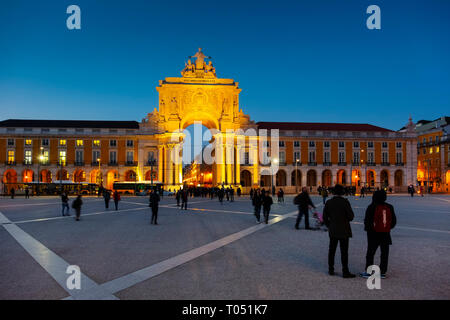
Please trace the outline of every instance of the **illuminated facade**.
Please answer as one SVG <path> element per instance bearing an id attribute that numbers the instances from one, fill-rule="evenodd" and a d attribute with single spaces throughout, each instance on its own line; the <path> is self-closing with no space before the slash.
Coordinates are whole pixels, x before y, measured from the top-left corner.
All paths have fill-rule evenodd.
<path id="1" fill-rule="evenodd" d="M 417 179 L 420 185 L 424 187 L 424 192 L 444 192 L 448 193 L 450 189 L 450 138 L 449 134 L 450 128 L 450 117 L 443 117 L 433 121 L 419 121 L 416 126 L 416 132 L 418 136 L 417 149 L 418 164 L 417 173 Z M 428 187 L 431 187 L 429 191 Z"/>
<path id="2" fill-rule="evenodd" d="M 254 186 L 283 188 L 287 192 L 295 192 L 301 186 L 310 186 L 315 191 L 317 186 L 339 183 L 356 186 L 391 187 L 397 191 L 406 191 L 406 185 L 416 184 L 417 168 L 417 139 L 411 119 L 404 131 L 398 132 L 366 124 L 309 123 L 293 122 L 254 122 L 240 109 L 239 100 L 240 88 L 235 80 L 218 78 L 212 62 L 200 49 L 194 57 L 194 63 L 189 59 L 179 77 L 170 77 L 160 81 L 156 89 L 159 94 L 159 105 L 140 122 L 128 121 L 58 121 L 36 120 L 6 120 L 0 123 L 0 173 L 3 182 L 11 183 L 32 181 L 44 182 L 54 180 L 88 181 L 102 184 L 111 189 L 113 181 L 152 181 L 162 182 L 167 189 L 178 189 L 183 183 L 182 154 L 185 128 L 199 121 L 211 131 L 213 144 L 210 154 L 215 160 L 211 165 L 211 185 L 222 185 L 242 186 L 244 193 Z M 273 133 L 278 130 L 280 137 L 273 141 Z M 265 130 L 269 134 L 267 141 L 261 133 Z"/>

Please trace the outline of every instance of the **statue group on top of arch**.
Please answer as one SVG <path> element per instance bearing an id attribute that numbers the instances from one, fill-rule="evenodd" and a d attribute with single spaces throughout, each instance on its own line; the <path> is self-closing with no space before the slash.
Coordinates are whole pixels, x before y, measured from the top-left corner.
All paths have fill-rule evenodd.
<path id="1" fill-rule="evenodd" d="M 194 56 L 189 56 L 188 62 L 186 63 L 184 68 L 181 73 L 184 77 L 197 77 L 201 76 L 208 77 L 212 77 L 216 78 L 216 72 L 211 60 L 207 64 L 205 59 L 211 59 L 211 57 L 204 55 L 200 47 L 199 50 Z M 191 58 L 197 58 L 194 64 L 191 62 Z"/>

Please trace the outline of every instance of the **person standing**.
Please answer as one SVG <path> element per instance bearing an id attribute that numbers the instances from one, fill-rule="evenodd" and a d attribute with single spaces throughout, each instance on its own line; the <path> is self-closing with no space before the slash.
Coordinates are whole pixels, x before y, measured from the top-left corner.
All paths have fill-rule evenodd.
<path id="1" fill-rule="evenodd" d="M 181 207 L 181 211 L 183 208 L 183 206 L 185 210 L 187 210 L 188 194 L 187 190 L 183 189 L 182 193 L 181 194 L 181 202 L 182 200 Z"/>
<path id="2" fill-rule="evenodd" d="M 326 188 L 324 187 L 322 187 L 321 190 L 321 195 L 323 200 L 323 204 L 325 205 L 327 197 L 328 197 L 328 192 Z"/>
<path id="3" fill-rule="evenodd" d="M 273 204 L 273 200 L 269 193 L 268 192 L 263 194 L 262 201 L 263 211 L 265 223 L 268 224 L 268 222 L 271 206 Z"/>
<path id="4" fill-rule="evenodd" d="M 294 202 L 298 207 L 298 214 L 295 225 L 295 229 L 299 230 L 299 225 L 301 221 L 303 214 L 305 217 L 305 230 L 309 230 L 311 229 L 309 225 L 309 209 L 310 207 L 315 208 L 314 204 L 313 204 L 309 195 L 306 187 L 303 187 L 301 193 L 294 198 Z"/>
<path id="5" fill-rule="evenodd" d="M 11 199 L 14 199 L 15 193 L 15 189 L 13 188 L 12 187 L 10 191 L 11 195 Z"/>
<path id="6" fill-rule="evenodd" d="M 70 216 L 69 211 L 70 210 L 69 205 L 68 203 L 69 199 L 65 191 L 61 194 L 62 208 L 62 216 L 66 216 L 64 215 Z M 65 208 L 67 209 L 67 213 L 65 215 Z"/>
<path id="7" fill-rule="evenodd" d="M 254 214 L 257 220 L 257 223 L 260 223 L 260 215 L 262 203 L 262 200 L 260 190 L 257 190 L 253 195 L 252 203 L 254 207 Z"/>
<path id="8" fill-rule="evenodd" d="M 153 224 L 157 225 L 157 219 L 159 204 L 160 200 L 160 196 L 158 195 L 156 191 L 152 190 L 150 194 L 149 201 L 149 206 L 151 207 L 152 213 L 151 220 L 151 224 Z"/>
<path id="9" fill-rule="evenodd" d="M 342 185 L 337 184 L 334 189 L 335 196 L 326 202 L 323 214 L 323 220 L 328 229 L 330 241 L 329 246 L 328 259 L 329 275 L 335 275 L 334 268 L 334 260 L 338 242 L 340 245 L 341 258 L 343 275 L 344 278 L 355 278 L 354 274 L 350 273 L 348 266 L 348 256 L 349 240 L 352 236 L 352 233 L 350 223 L 353 220 L 354 216 L 350 203 L 346 198 L 342 197 L 345 191 Z"/>
<path id="10" fill-rule="evenodd" d="M 230 191 L 230 201 L 233 202 L 234 200 L 234 190 L 231 186 Z"/>
<path id="11" fill-rule="evenodd" d="M 110 196 L 111 198 L 109 190 L 104 189 L 103 191 L 102 191 L 105 203 L 105 208 L 108 209 L 109 209 L 109 206 Z"/>
<path id="12" fill-rule="evenodd" d="M 364 198 L 365 196 L 365 187 L 362 187 L 361 190 L 361 198 Z"/>
<path id="13" fill-rule="evenodd" d="M 237 196 L 240 197 L 241 195 L 241 189 L 239 186 L 237 189 Z"/>
<path id="14" fill-rule="evenodd" d="M 76 199 L 72 202 L 72 208 L 75 209 L 76 213 L 76 218 L 75 216 L 76 221 L 79 221 L 80 219 L 81 211 L 81 207 L 83 203 L 81 194 L 80 196 L 79 194 Z"/>
<path id="15" fill-rule="evenodd" d="M 219 188 L 218 195 L 218 199 L 221 204 L 222 206 L 223 204 L 223 200 L 225 195 L 225 191 L 223 187 L 220 190 Z"/>
<path id="16" fill-rule="evenodd" d="M 381 251 L 380 264 L 380 268 L 381 278 L 385 279 L 388 265 L 389 247 L 392 243 L 390 232 L 395 226 L 397 221 L 393 206 L 387 203 L 386 204 L 387 194 L 383 191 L 377 191 L 373 194 L 372 203 L 367 207 L 364 222 L 364 229 L 367 233 L 367 238 L 368 244 L 366 256 L 366 271 L 360 274 L 360 276 L 366 278 L 371 277 L 367 272 L 367 268 L 374 264 L 374 256 L 379 246 Z"/>
<path id="17" fill-rule="evenodd" d="M 118 206 L 120 199 L 121 201 L 120 195 L 116 189 L 113 194 L 113 198 L 115 206 L 115 210 L 117 211 L 118 210 Z"/>
<path id="18" fill-rule="evenodd" d="M 29 189 L 27 186 L 25 189 L 25 199 L 29 199 Z"/>

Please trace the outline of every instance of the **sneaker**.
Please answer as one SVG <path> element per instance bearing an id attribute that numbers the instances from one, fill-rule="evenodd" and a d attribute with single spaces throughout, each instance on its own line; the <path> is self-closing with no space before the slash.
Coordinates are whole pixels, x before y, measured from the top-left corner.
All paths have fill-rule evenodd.
<path id="1" fill-rule="evenodd" d="M 349 272 L 343 274 L 343 278 L 355 278 L 356 276 L 356 275 Z"/>
<path id="2" fill-rule="evenodd" d="M 359 276 L 367 279 L 368 278 L 372 275 L 366 272 L 361 272 L 363 273 L 359 273 Z"/>

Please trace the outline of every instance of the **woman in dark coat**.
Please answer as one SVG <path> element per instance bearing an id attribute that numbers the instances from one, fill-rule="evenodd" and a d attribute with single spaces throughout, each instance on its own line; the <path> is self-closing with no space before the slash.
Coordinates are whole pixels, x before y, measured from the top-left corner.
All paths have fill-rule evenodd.
<path id="1" fill-rule="evenodd" d="M 390 232 L 377 232 L 374 227 L 375 215 L 377 206 L 384 205 L 390 210 L 390 229 L 394 228 L 397 221 L 393 206 L 385 202 L 387 198 L 386 192 L 382 190 L 374 191 L 372 202 L 367 208 L 366 210 L 364 222 L 364 228 L 367 233 L 368 244 L 366 256 L 366 271 L 360 274 L 360 276 L 367 278 L 371 275 L 366 272 L 368 267 L 374 264 L 374 256 L 378 247 L 380 247 L 381 252 L 380 271 L 382 279 L 386 277 L 388 263 L 389 247 L 392 243 Z"/>
<path id="2" fill-rule="evenodd" d="M 75 209 L 76 213 L 76 221 L 79 221 L 81 212 L 81 207 L 83 203 L 81 198 L 83 197 L 80 195 L 79 194 L 75 200 L 74 200 L 72 204 L 72 208 Z"/>

